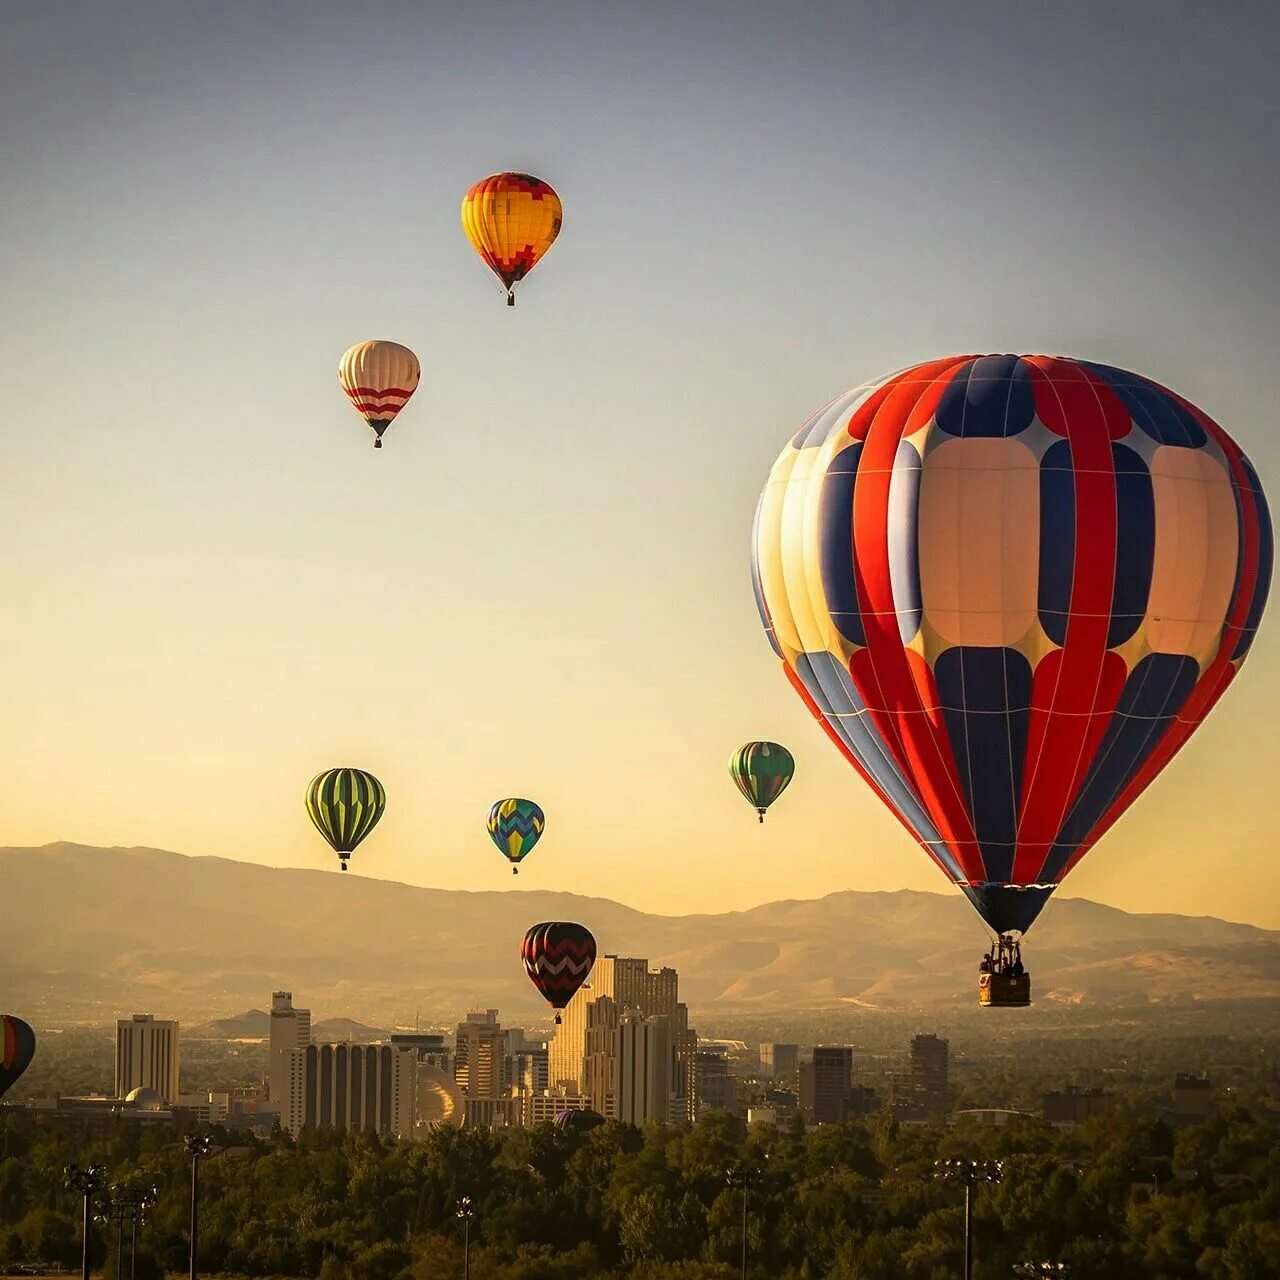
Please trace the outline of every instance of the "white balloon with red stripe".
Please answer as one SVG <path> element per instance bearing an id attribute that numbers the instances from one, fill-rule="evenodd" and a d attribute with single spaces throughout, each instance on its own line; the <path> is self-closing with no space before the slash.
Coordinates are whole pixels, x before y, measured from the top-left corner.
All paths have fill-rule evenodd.
<path id="1" fill-rule="evenodd" d="M 417 388 L 421 373 L 419 360 L 410 348 L 389 340 L 371 340 L 355 344 L 343 354 L 338 371 L 340 385 L 356 409 L 375 433 L 375 447 L 382 448 L 382 435 Z"/>

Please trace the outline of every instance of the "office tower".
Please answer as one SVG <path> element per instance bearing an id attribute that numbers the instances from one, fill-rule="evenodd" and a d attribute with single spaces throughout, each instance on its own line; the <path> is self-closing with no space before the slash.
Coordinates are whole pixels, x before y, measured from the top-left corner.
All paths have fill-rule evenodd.
<path id="1" fill-rule="evenodd" d="M 759 1057 L 764 1074 L 775 1079 L 794 1077 L 799 1067 L 799 1046 L 795 1044 L 759 1044 Z"/>
<path id="2" fill-rule="evenodd" d="M 283 1116 L 286 1109 L 289 1078 L 289 1055 L 295 1048 L 304 1048 L 311 1043 L 311 1014 L 309 1009 L 296 1009 L 292 1003 L 292 993 L 287 991 L 273 992 L 269 1025 L 268 1060 L 268 1095 L 272 1110 Z"/>
<path id="3" fill-rule="evenodd" d="M 693 1060 L 693 1093 L 690 1104 L 693 1119 L 698 1119 L 711 1110 L 720 1110 L 736 1113 L 739 1102 L 737 1081 L 733 1075 L 728 1055 L 721 1051 L 696 1050 Z"/>
<path id="4" fill-rule="evenodd" d="M 416 1116 L 416 1084 L 417 1056 L 412 1049 L 394 1049 L 389 1045 L 314 1044 L 291 1050 L 288 1055 L 290 1088 L 287 1107 L 288 1127 L 295 1139 L 303 1128 L 369 1129 L 386 1136 L 413 1137 Z"/>
<path id="5" fill-rule="evenodd" d="M 548 1049 L 544 1046 L 526 1046 L 511 1054 L 512 1065 L 511 1076 L 513 1086 L 521 1094 L 544 1093 L 549 1088 L 548 1059 Z"/>
<path id="6" fill-rule="evenodd" d="M 919 1104 L 928 1115 L 935 1116 L 945 1115 L 948 1102 L 949 1054 L 949 1042 L 930 1033 L 914 1036 L 911 1044 L 910 1061 L 910 1072 L 917 1091 Z"/>
<path id="7" fill-rule="evenodd" d="M 598 958 L 588 981 L 574 996 L 562 1014 L 562 1021 L 549 1045 L 549 1072 L 551 1084 L 585 1092 L 583 1080 L 587 1024 L 586 1008 L 593 1000 L 606 996 L 615 1001 L 620 1009 L 635 1009 L 645 1017 L 664 1016 L 670 1020 L 673 1036 L 688 1027 L 687 1008 L 678 1002 L 678 976 L 675 970 L 667 967 L 650 971 L 647 959 L 608 955 Z"/>
<path id="8" fill-rule="evenodd" d="M 819 1046 L 814 1049 L 812 1068 L 812 1113 L 815 1124 L 838 1123 L 845 1119 L 852 1087 L 853 1053 L 851 1046 Z"/>
<path id="9" fill-rule="evenodd" d="M 693 1122 L 697 1119 L 696 1108 L 697 1082 L 696 1063 L 698 1048 L 696 1031 L 686 1025 L 673 1033 L 674 1075 L 671 1118 L 673 1122 Z M 679 1005 L 680 1010 L 685 1010 L 685 1006 Z"/>
<path id="10" fill-rule="evenodd" d="M 615 1113 L 619 1120 L 638 1125 L 651 1121 L 667 1122 L 670 1117 L 674 1061 L 670 1021 L 664 1016 L 645 1017 L 636 1010 L 629 1009 L 620 1016 L 616 1033 L 617 1085 Z"/>
<path id="11" fill-rule="evenodd" d="M 509 1083 L 506 1051 L 507 1038 L 498 1020 L 498 1010 L 490 1009 L 471 1013 L 457 1027 L 454 1068 L 455 1079 L 465 1098 L 472 1100 L 502 1098 L 505 1094 Z"/>
<path id="12" fill-rule="evenodd" d="M 618 1081 L 618 1062 L 616 1048 L 616 1037 L 621 1011 L 617 1003 L 609 996 L 601 996 L 587 1004 L 584 1011 L 585 1023 L 585 1048 L 580 1086 L 555 1086 L 570 1093 L 580 1093 L 590 1099 L 592 1108 L 607 1118 L 615 1118 Z"/>
<path id="13" fill-rule="evenodd" d="M 143 1015 L 135 1014 L 129 1019 L 121 1019 L 117 1021 L 115 1079 L 116 1097 L 123 1098 L 135 1088 L 152 1088 L 165 1103 L 173 1104 L 179 1096 L 179 1025 L 177 1021 L 157 1020 L 150 1014 Z"/>

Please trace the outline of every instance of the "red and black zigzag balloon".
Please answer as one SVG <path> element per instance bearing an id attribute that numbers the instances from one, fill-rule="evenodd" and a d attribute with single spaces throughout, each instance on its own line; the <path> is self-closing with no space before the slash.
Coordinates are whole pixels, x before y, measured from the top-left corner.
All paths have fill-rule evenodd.
<path id="1" fill-rule="evenodd" d="M 590 931 L 580 924 L 569 922 L 542 922 L 528 929 L 522 943 L 521 954 L 525 969 L 534 985 L 553 1008 L 562 1010 L 588 977 L 596 957 L 596 942 Z"/>

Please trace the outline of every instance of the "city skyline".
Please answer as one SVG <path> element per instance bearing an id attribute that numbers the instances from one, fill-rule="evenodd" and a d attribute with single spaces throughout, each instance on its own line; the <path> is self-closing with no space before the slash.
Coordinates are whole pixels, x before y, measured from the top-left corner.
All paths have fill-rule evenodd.
<path id="1" fill-rule="evenodd" d="M 911 362 L 960 350 L 1048 350 L 1125 363 L 1187 395 L 1238 437 L 1267 483 L 1280 469 L 1269 387 L 1280 278 L 1269 221 L 1278 183 L 1265 92 L 1271 14 L 1197 30 L 1195 58 L 1179 55 L 1190 21 L 1147 22 L 1141 5 L 1085 4 L 1070 14 L 1019 9 L 985 22 L 935 3 L 926 18 L 821 5 L 797 17 L 671 8 L 579 20 L 494 54 L 482 18 L 390 4 L 355 33 L 335 5 L 307 5 L 304 39 L 288 5 L 202 18 L 146 3 L 62 26 L 33 10 L 14 13 L 0 61 L 0 145 L 24 178 L 0 217 L 0 254 L 13 302 L 0 339 L 23 429 L 14 429 L 0 529 L 23 554 L 0 563 L 0 585 L 16 609 L 2 651 L 23 678 L 5 689 L 0 767 L 23 805 L 6 811 L 3 842 L 144 845 L 287 866 L 332 865 L 301 810 L 306 780 L 333 764 L 367 766 L 388 786 L 388 814 L 352 862 L 357 874 L 447 888 L 565 888 L 689 912 L 851 889 L 946 888 L 926 859 L 826 741 L 777 673 L 755 616 L 746 563 L 751 511 L 777 451 L 809 413 L 850 386 Z M 1280 822 L 1280 798 L 1269 784 L 1280 647 L 1264 621 L 1246 677 L 1061 891 L 1132 910 L 1197 912 L 1280 927 L 1280 901 L 1263 836 Z M 461 235 L 457 205 L 478 175 L 505 164 L 545 173 L 565 200 L 565 230 L 511 313 Z M 406 340 L 423 357 L 423 385 L 375 454 L 335 383 L 341 351 L 374 335 Z M 725 774 L 729 752 L 756 736 L 786 742 L 797 757 L 797 778 L 759 829 Z M 513 883 L 483 831 L 491 802 L 523 793 L 546 809 L 546 836 Z M 338 173 L 345 156 L 397 175 L 378 202 Z M 526 111 L 526 84 L 554 85 L 539 113 Z M 475 95 L 475 62 L 492 68 L 487 93 Z M 362 57 L 380 74 L 352 80 Z"/>

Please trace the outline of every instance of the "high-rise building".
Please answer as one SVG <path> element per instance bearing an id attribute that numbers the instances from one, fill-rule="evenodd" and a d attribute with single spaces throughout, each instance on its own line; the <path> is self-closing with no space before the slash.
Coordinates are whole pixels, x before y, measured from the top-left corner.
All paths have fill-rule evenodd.
<path id="1" fill-rule="evenodd" d="M 457 1028 L 454 1065 L 455 1079 L 465 1098 L 472 1100 L 505 1098 L 509 1083 L 506 1035 L 499 1022 L 497 1009 L 471 1012 Z"/>
<path id="2" fill-rule="evenodd" d="M 173 1104 L 179 1096 L 179 1025 L 177 1021 L 157 1020 L 150 1014 L 135 1014 L 129 1019 L 118 1019 L 116 1033 L 115 1083 L 117 1098 L 125 1098 L 133 1089 L 146 1088 L 154 1090 L 165 1103 Z"/>
<path id="3" fill-rule="evenodd" d="M 521 1100 L 521 1123 L 526 1127 L 555 1122 L 562 1113 L 570 1111 L 594 1110 L 589 1097 L 560 1090 L 548 1090 L 540 1093 L 525 1095 Z"/>
<path id="4" fill-rule="evenodd" d="M 688 1028 L 687 1008 L 678 1002 L 678 976 L 675 970 L 667 967 L 651 970 L 646 959 L 607 955 L 597 959 L 588 982 L 576 993 L 562 1014 L 562 1021 L 549 1045 L 549 1072 L 551 1085 L 567 1087 L 577 1090 L 582 1088 L 586 1051 L 587 1007 L 595 1000 L 605 995 L 616 1002 L 620 1009 L 635 1009 L 645 1017 L 664 1016 L 668 1018 L 674 1035 Z"/>
<path id="5" fill-rule="evenodd" d="M 667 1122 L 670 1118 L 673 1089 L 674 1058 L 670 1022 L 664 1015 L 646 1017 L 636 1010 L 628 1009 L 620 1017 L 616 1034 L 617 1086 L 615 1117 L 627 1123 L 639 1125 L 651 1121 Z"/>
<path id="6" fill-rule="evenodd" d="M 799 1066 L 799 1046 L 795 1044 L 759 1044 L 759 1057 L 764 1074 L 775 1079 L 795 1077 Z"/>
<path id="7" fill-rule="evenodd" d="M 914 1037 L 911 1044 L 910 1063 L 911 1076 L 916 1088 L 920 1105 L 929 1116 L 940 1116 L 946 1113 L 948 1101 L 949 1065 L 949 1042 L 932 1034 L 922 1034 Z"/>
<path id="8" fill-rule="evenodd" d="M 273 992 L 269 1025 L 268 1060 L 268 1095 L 272 1109 L 283 1117 L 286 1113 L 289 1079 L 289 1055 L 295 1048 L 304 1048 L 311 1043 L 311 1014 L 309 1009 L 296 1009 L 292 1003 L 292 993 L 288 991 Z"/>
<path id="9" fill-rule="evenodd" d="M 617 1003 L 609 996 L 600 996 L 588 1004 L 584 1010 L 586 1026 L 584 1059 L 580 1086 L 556 1086 L 570 1092 L 582 1094 L 590 1099 L 592 1108 L 607 1118 L 615 1118 L 618 1084 L 617 1034 L 621 1011 Z"/>
<path id="10" fill-rule="evenodd" d="M 713 1109 L 736 1113 L 739 1104 L 738 1083 L 732 1072 L 731 1064 L 726 1053 L 712 1050 L 696 1050 L 693 1060 L 693 1092 L 689 1105 L 692 1118 L 697 1120 Z"/>
<path id="11" fill-rule="evenodd" d="M 838 1123 L 845 1119 L 852 1087 L 853 1051 L 851 1046 L 816 1046 L 813 1053 L 812 1070 L 812 1117 L 815 1124 Z"/>
<path id="12" fill-rule="evenodd" d="M 544 1093 L 549 1088 L 548 1051 L 545 1046 L 526 1046 L 512 1053 L 512 1067 L 511 1076 L 513 1085 L 521 1095 Z"/>
<path id="13" fill-rule="evenodd" d="M 369 1129 L 388 1136 L 412 1138 L 416 1119 L 416 1084 L 417 1056 L 412 1049 L 394 1049 L 390 1045 L 314 1044 L 289 1051 L 288 1129 L 296 1138 L 303 1128 Z"/>

